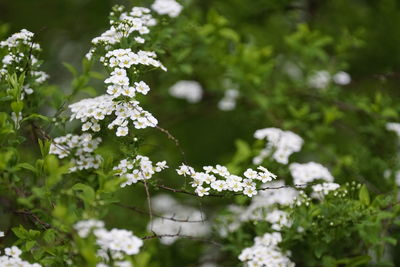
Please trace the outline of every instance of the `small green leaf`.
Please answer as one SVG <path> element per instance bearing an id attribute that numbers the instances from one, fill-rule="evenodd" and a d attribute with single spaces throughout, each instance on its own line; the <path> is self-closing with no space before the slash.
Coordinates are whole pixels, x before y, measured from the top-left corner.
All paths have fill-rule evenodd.
<path id="1" fill-rule="evenodd" d="M 22 111 L 24 104 L 22 101 L 16 101 L 11 103 L 11 107 L 12 111 L 16 113 L 17 114 Z"/>
<path id="2" fill-rule="evenodd" d="M 76 184 L 71 188 L 74 191 L 81 191 L 82 193 L 81 195 L 80 193 L 80 198 L 86 202 L 88 204 L 90 204 L 94 202 L 95 198 L 95 191 L 90 186 L 80 183 Z"/>
<path id="3" fill-rule="evenodd" d="M 28 231 L 21 225 L 18 227 L 16 227 L 12 228 L 13 233 L 19 238 L 22 239 L 26 239 L 28 236 Z"/>
<path id="4" fill-rule="evenodd" d="M 37 169 L 35 167 L 28 163 L 20 163 L 16 165 L 16 168 L 19 168 L 17 169 L 21 168 L 29 170 L 35 173 L 36 173 Z"/>
<path id="5" fill-rule="evenodd" d="M 21 122 L 21 123 L 29 120 L 36 119 L 40 119 L 44 121 L 48 121 L 46 122 L 50 121 L 50 118 L 46 116 L 38 114 L 32 114 L 24 118 Z"/>
<path id="6" fill-rule="evenodd" d="M 75 77 L 79 74 L 78 73 L 75 67 L 68 63 L 64 62 L 63 63 L 62 62 L 63 66 L 67 68 L 71 74 Z"/>
<path id="7" fill-rule="evenodd" d="M 36 241 L 30 240 L 32 241 L 27 241 L 25 244 L 25 250 L 28 251 L 31 249 L 32 249 L 32 248 L 36 243 Z"/>
<path id="8" fill-rule="evenodd" d="M 370 198 L 368 188 L 367 189 L 366 185 L 364 185 L 360 188 L 359 193 L 359 199 L 361 203 L 368 206 L 370 203 Z"/>

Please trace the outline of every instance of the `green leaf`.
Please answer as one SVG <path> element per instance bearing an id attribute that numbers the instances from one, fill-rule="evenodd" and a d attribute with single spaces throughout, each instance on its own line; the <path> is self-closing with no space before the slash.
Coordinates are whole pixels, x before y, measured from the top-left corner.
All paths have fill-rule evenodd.
<path id="1" fill-rule="evenodd" d="M 63 63 L 62 62 L 63 66 L 67 68 L 71 74 L 75 77 L 79 74 L 78 73 L 75 67 L 68 63 L 64 62 Z"/>
<path id="2" fill-rule="evenodd" d="M 16 113 L 17 114 L 22 111 L 24 104 L 22 101 L 16 101 L 11 103 L 11 107 L 12 111 Z"/>
<path id="3" fill-rule="evenodd" d="M 0 97 L 0 102 L 2 102 L 9 101 L 13 99 L 13 97 L 8 95 L 9 96 Z"/>
<path id="4" fill-rule="evenodd" d="M 16 227 L 12 228 L 13 233 L 19 238 L 22 239 L 27 239 L 28 235 L 28 231 L 21 225 L 18 226 L 20 227 Z"/>
<path id="5" fill-rule="evenodd" d="M 50 118 L 46 116 L 38 114 L 34 114 L 36 113 L 32 114 L 24 118 L 21 122 L 21 123 L 26 121 L 31 120 L 37 118 L 35 119 L 40 119 L 47 122 L 50 121 Z"/>
<path id="6" fill-rule="evenodd" d="M 383 237 L 383 241 L 384 241 L 394 246 L 397 244 L 397 239 L 392 237 L 386 236 L 387 237 Z"/>
<path id="7" fill-rule="evenodd" d="M 51 142 L 50 140 L 46 140 L 38 139 L 38 142 L 42 157 L 45 158 L 49 153 Z"/>
<path id="8" fill-rule="evenodd" d="M 31 249 L 32 249 L 32 248 L 36 243 L 36 241 L 30 240 L 32 241 L 27 241 L 25 244 L 25 250 L 28 251 Z"/>
<path id="9" fill-rule="evenodd" d="M 251 155 L 251 150 L 248 144 L 244 141 L 239 139 L 240 140 L 236 140 L 235 144 L 236 148 L 236 152 L 232 161 L 233 164 L 236 165 L 245 161 L 249 159 Z"/>
<path id="10" fill-rule="evenodd" d="M 37 169 L 35 167 L 28 163 L 20 163 L 16 165 L 16 168 L 19 168 L 17 169 L 21 168 L 29 170 L 35 173 L 36 173 Z"/>
<path id="11" fill-rule="evenodd" d="M 47 242 L 50 243 L 54 241 L 56 237 L 56 233 L 53 229 L 49 229 L 45 231 L 43 235 L 43 239 Z"/>
<path id="12" fill-rule="evenodd" d="M 347 267 L 355 267 L 359 266 L 364 265 L 370 262 L 371 258 L 370 256 L 366 255 L 362 255 L 351 258 L 346 258 L 340 259 L 335 262 L 338 264 L 346 264 Z"/>
<path id="13" fill-rule="evenodd" d="M 75 184 L 71 189 L 74 191 L 81 191 L 80 198 L 86 202 L 84 203 L 91 204 L 94 202 L 95 198 L 95 192 L 92 187 L 89 186 L 81 183 L 77 183 L 79 184 Z"/>
<path id="14" fill-rule="evenodd" d="M 362 185 L 362 186 L 359 191 L 359 199 L 361 203 L 368 206 L 370 203 L 370 198 L 368 189 L 366 185 Z"/>

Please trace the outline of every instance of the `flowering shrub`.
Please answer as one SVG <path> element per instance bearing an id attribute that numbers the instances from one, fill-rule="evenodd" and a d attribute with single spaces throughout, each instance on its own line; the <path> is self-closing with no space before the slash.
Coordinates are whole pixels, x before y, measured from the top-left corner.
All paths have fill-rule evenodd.
<path id="1" fill-rule="evenodd" d="M 54 61 L 40 45 L 41 33 L 24 29 L 6 36 L 3 26 L 0 30 L 0 102 L 0 266 L 272 266 L 395 266 L 400 264 L 398 240 L 400 168 L 397 142 L 400 136 L 399 106 L 393 99 L 397 94 L 389 80 L 396 76 L 390 66 L 366 79 L 359 74 L 352 53 L 367 48 L 373 30 L 338 22 L 343 28 L 333 30 L 319 17 L 322 26 L 312 20 L 315 10 L 349 10 L 348 4 L 310 4 L 314 1 L 256 1 L 250 6 L 242 1 L 191 1 L 157 0 L 150 4 L 131 7 L 116 5 L 111 9 L 108 28 L 97 37 L 90 36 L 90 48 L 82 54 L 82 68 L 67 63 L 63 64 L 73 77 L 71 81 L 63 77 L 61 85 L 44 71 L 54 73 L 45 63 Z M 361 22 L 365 15 L 357 14 Z M 386 86 L 388 90 L 373 90 Z"/>

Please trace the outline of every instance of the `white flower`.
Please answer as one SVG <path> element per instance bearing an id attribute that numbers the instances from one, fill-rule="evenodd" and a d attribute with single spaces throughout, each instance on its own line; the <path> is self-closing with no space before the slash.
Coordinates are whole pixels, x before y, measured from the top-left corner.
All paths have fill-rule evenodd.
<path id="1" fill-rule="evenodd" d="M 243 249 L 239 256 L 239 260 L 246 262 L 248 266 L 257 266 L 274 267 L 279 266 L 292 267 L 296 266 L 289 259 L 287 253 L 283 253 L 278 246 L 282 239 L 281 234 L 277 232 L 263 234 L 265 235 L 261 237 L 257 237 L 253 240 L 255 241 L 254 246 Z"/>
<path id="2" fill-rule="evenodd" d="M 93 233 L 96 238 L 96 243 L 100 248 L 97 253 L 100 257 L 107 258 L 109 254 L 113 260 L 117 260 L 122 258 L 126 255 L 133 255 L 138 253 L 140 248 L 143 244 L 143 241 L 137 237 L 130 231 L 122 229 L 113 229 L 109 231 L 104 228 L 104 224 L 102 221 L 94 220 L 87 220 L 85 221 L 81 221 L 75 224 L 74 227 L 82 238 L 88 237 L 90 233 Z"/>
<path id="3" fill-rule="evenodd" d="M 244 176 L 250 179 L 256 179 L 258 177 L 258 173 L 255 171 L 249 168 L 250 169 L 248 169 L 244 172 Z"/>
<path id="4" fill-rule="evenodd" d="M 141 37 L 136 37 L 134 38 L 137 43 L 143 44 L 145 41 L 146 40 Z"/>
<path id="5" fill-rule="evenodd" d="M 5 248 L 4 253 L 5 251 L 5 255 L 1 256 L 0 257 L 0 266 L 15 267 L 21 267 L 19 266 L 28 267 L 41 267 L 41 265 L 37 263 L 32 264 L 28 262 L 21 259 L 20 256 L 22 252 L 21 251 L 18 247 L 14 246 L 10 247 L 12 248 Z"/>
<path id="6" fill-rule="evenodd" d="M 111 27 L 98 37 L 94 38 L 92 41 L 92 45 L 102 45 L 106 47 L 110 45 L 116 44 L 120 42 L 123 37 L 135 35 L 139 35 L 133 38 L 139 43 L 143 43 L 140 35 L 149 34 L 150 30 L 149 27 L 156 25 L 156 21 L 149 13 L 149 9 L 138 7 L 133 7 L 131 12 L 123 12 L 117 21 L 110 21 Z M 89 53 L 88 57 L 91 58 L 94 52 L 92 48 Z"/>
<path id="7" fill-rule="evenodd" d="M 289 168 L 292 176 L 294 184 L 306 184 L 314 181 L 315 180 L 319 179 L 323 180 L 327 182 L 333 182 L 334 179 L 328 169 L 320 164 L 314 162 L 310 162 L 308 163 L 302 164 L 298 163 L 294 163 L 290 164 Z"/>
<path id="8" fill-rule="evenodd" d="M 81 238 L 85 238 L 88 237 L 92 230 L 98 228 L 104 228 L 104 222 L 98 220 L 92 219 L 88 220 L 85 220 L 77 222 L 74 226 L 74 228 L 78 233 L 78 234 Z"/>
<path id="9" fill-rule="evenodd" d="M 40 45 L 34 42 L 34 34 L 26 29 L 23 29 L 19 32 L 15 33 L 5 40 L 0 42 L 0 48 L 4 48 L 4 53 L 0 53 L 5 56 L 0 58 L 0 77 L 12 71 L 17 70 L 21 72 L 26 71 L 27 64 L 29 63 L 29 70 L 26 74 L 30 76 L 29 81 L 26 79 L 20 95 L 20 100 L 24 99 L 25 95 L 29 95 L 33 93 L 34 83 L 40 84 L 44 82 L 49 76 L 45 73 L 39 70 L 41 63 L 34 55 L 37 52 L 41 51 Z"/>
<path id="10" fill-rule="evenodd" d="M 262 172 L 258 172 L 258 176 L 257 179 L 258 179 L 264 183 L 272 181 L 272 180 L 277 178 L 277 176 L 269 171 L 269 170 L 264 167 L 260 166 L 256 169 L 258 169 Z"/>
<path id="11" fill-rule="evenodd" d="M 336 84 L 341 85 L 346 85 L 350 83 L 351 81 L 351 77 L 348 73 L 341 71 L 340 71 L 333 76 L 333 80 Z"/>
<path id="12" fill-rule="evenodd" d="M 192 167 L 182 164 L 177 171 L 178 174 L 184 176 L 189 175 L 193 179 L 191 182 L 192 187 L 196 187 L 195 192 L 201 196 L 209 194 L 208 190 L 212 189 L 219 192 L 225 191 L 240 192 L 250 197 L 257 194 L 255 180 L 266 181 L 270 181 L 277 177 L 262 166 L 257 168 L 262 172 L 258 172 L 248 168 L 243 175 L 248 178 L 243 179 L 243 177 L 231 174 L 225 166 L 217 165 L 215 167 L 209 166 L 204 166 L 203 168 L 206 172 L 196 172 Z M 215 175 L 222 177 L 222 179 L 218 179 Z"/>
<path id="13" fill-rule="evenodd" d="M 171 17 L 177 17 L 180 13 L 182 9 L 182 6 L 174 0 L 155 0 L 155 1 L 151 6 L 152 9 L 156 12 L 161 15 L 167 15 Z"/>
<path id="14" fill-rule="evenodd" d="M 137 83 L 135 83 L 136 89 L 136 91 L 145 95 L 149 92 L 150 88 L 149 87 L 145 82 L 141 81 Z"/>
<path id="15" fill-rule="evenodd" d="M 226 90 L 225 93 L 224 97 L 219 101 L 218 106 L 219 109 L 225 111 L 229 111 L 235 109 L 236 105 L 236 99 L 237 99 L 239 95 L 239 91 L 235 89 L 228 89 L 230 90 Z"/>
<path id="16" fill-rule="evenodd" d="M 195 191 L 197 195 L 201 197 L 205 195 L 209 195 L 209 192 L 207 192 L 211 189 L 209 188 L 205 188 L 201 186 L 198 186 Z"/>
<path id="17" fill-rule="evenodd" d="M 129 132 L 128 127 L 118 127 L 117 129 L 116 136 L 126 136 L 128 133 Z"/>
<path id="18" fill-rule="evenodd" d="M 253 159 L 253 164 L 261 164 L 264 159 L 265 158 L 272 154 L 273 159 L 278 162 L 282 164 L 288 164 L 289 158 L 292 153 L 300 151 L 303 144 L 303 139 L 296 134 L 290 131 L 284 131 L 280 129 L 276 128 L 263 128 L 265 129 L 260 129 L 255 132 L 254 135 L 255 138 L 260 140 L 265 139 L 268 141 L 265 148 L 261 150 L 259 155 Z"/>
<path id="19" fill-rule="evenodd" d="M 313 192 L 312 197 L 319 198 L 317 199 L 322 199 L 325 195 L 329 194 L 329 192 L 336 190 L 340 187 L 340 185 L 335 183 L 323 183 L 321 184 L 314 185 L 312 186 Z"/>
<path id="20" fill-rule="evenodd" d="M 331 78 L 330 73 L 324 70 L 321 70 L 316 72 L 309 78 L 308 82 L 309 86 L 318 89 L 326 89 L 326 88 L 329 84 Z"/>
<path id="21" fill-rule="evenodd" d="M 195 173 L 194 169 L 191 167 L 184 164 L 183 164 L 179 167 L 180 168 L 176 170 L 178 174 L 179 175 L 184 175 L 182 176 L 190 175 L 188 176 L 193 175 L 195 174 Z"/>
<path id="22" fill-rule="evenodd" d="M 266 218 L 264 219 L 272 224 L 272 229 L 276 231 L 281 231 L 283 227 L 289 227 L 292 225 L 292 221 L 289 219 L 289 215 L 287 212 L 276 209 L 275 209 L 272 211 L 267 213 Z"/>
<path id="23" fill-rule="evenodd" d="M 139 155 L 132 159 L 125 159 L 121 160 L 119 164 L 112 169 L 116 171 L 116 175 L 120 177 L 125 179 L 125 182 L 121 184 L 121 187 L 125 187 L 126 185 L 130 185 L 139 181 L 147 180 L 151 178 L 156 172 L 160 172 L 169 167 L 166 165 L 166 161 L 158 162 L 154 166 L 152 161 L 147 157 Z"/>
<path id="24" fill-rule="evenodd" d="M 195 81 L 181 80 L 172 86 L 169 90 L 170 95 L 177 98 L 184 99 L 191 103 L 196 103 L 200 101 L 202 97 L 203 91 L 202 87 L 199 83 Z"/>
<path id="25" fill-rule="evenodd" d="M 82 124 L 82 131 L 86 131 L 90 129 L 92 125 L 92 122 L 88 121 L 89 122 L 84 122 L 86 123 Z"/>
<path id="26" fill-rule="evenodd" d="M 19 256 L 20 256 L 22 252 L 18 247 L 14 246 L 10 247 L 12 248 L 6 248 L 5 250 L 5 254 L 8 256 L 10 256 L 14 258 L 19 258 Z"/>
<path id="27" fill-rule="evenodd" d="M 96 155 L 94 152 L 102 141 L 100 137 L 93 138 L 91 134 L 86 133 L 81 135 L 76 135 L 68 134 L 65 136 L 58 137 L 54 139 L 50 147 L 50 154 L 56 155 L 61 159 L 70 156 L 72 157 L 71 162 L 74 166 L 70 168 L 71 173 L 72 172 L 79 170 L 94 168 L 95 169 L 99 168 L 102 158 L 100 155 Z"/>
<path id="28" fill-rule="evenodd" d="M 386 129 L 390 131 L 394 131 L 400 139 L 400 123 L 392 122 L 390 122 L 386 124 Z"/>
<path id="29" fill-rule="evenodd" d="M 87 130 L 100 131 L 100 126 L 97 121 L 103 120 L 108 116 L 115 115 L 115 119 L 107 126 L 110 130 L 117 126 L 126 127 L 129 121 L 132 121 L 135 128 L 139 129 L 149 127 L 155 127 L 158 122 L 152 115 L 152 114 L 144 110 L 139 106 L 137 101 L 133 101 L 124 102 L 114 101 L 114 96 L 104 95 L 93 98 L 84 99 L 76 103 L 70 105 L 69 107 L 72 113 L 71 119 L 78 119 L 85 124 L 82 127 L 83 130 Z M 127 128 L 122 128 L 117 136 L 123 136 L 127 134 Z"/>
<path id="30" fill-rule="evenodd" d="M 251 186 L 247 187 L 247 185 L 243 191 L 243 195 L 244 194 L 250 197 L 251 197 L 257 194 L 257 191 L 255 187 L 253 186 Z"/>
<path id="31" fill-rule="evenodd" d="M 4 237 L 5 236 L 4 232 L 0 231 L 0 237 Z"/>
<path id="32" fill-rule="evenodd" d="M 210 186 L 211 186 L 211 188 L 219 192 L 220 192 L 227 189 L 227 185 L 225 181 L 221 180 L 215 180 L 217 181 L 213 181 Z"/>

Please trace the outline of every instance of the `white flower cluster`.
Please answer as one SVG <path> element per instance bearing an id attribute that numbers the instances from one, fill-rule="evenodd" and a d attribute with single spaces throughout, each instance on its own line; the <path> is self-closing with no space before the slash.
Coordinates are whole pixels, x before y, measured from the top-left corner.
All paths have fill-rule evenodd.
<path id="1" fill-rule="evenodd" d="M 292 176 L 293 178 L 293 183 L 296 184 L 301 185 L 309 183 L 319 179 L 328 182 L 333 182 L 334 178 L 331 174 L 327 168 L 318 163 L 312 162 L 302 164 L 298 163 L 294 163 L 290 164 L 289 168 Z"/>
<path id="2" fill-rule="evenodd" d="M 386 129 L 390 131 L 394 131 L 400 139 L 400 123 L 392 122 L 390 122 L 386 124 Z"/>
<path id="3" fill-rule="evenodd" d="M 351 81 L 351 77 L 347 72 L 341 71 L 337 73 L 332 77 L 332 78 L 335 83 L 339 85 L 346 85 L 350 83 Z"/>
<path id="4" fill-rule="evenodd" d="M 148 34 L 150 32 L 149 27 L 156 25 L 156 21 L 150 13 L 150 9 L 141 7 L 133 7 L 130 12 L 123 12 L 123 6 L 117 6 L 118 12 L 122 12 L 118 21 L 110 21 L 111 27 L 100 36 L 93 39 L 92 42 L 93 45 L 104 45 L 107 47 L 119 43 L 123 37 L 124 38 L 128 37 L 133 33 L 139 34 L 133 39 L 138 43 L 144 43 L 146 40 L 139 36 Z M 86 57 L 90 59 L 94 50 L 93 48 Z M 115 11 L 110 14 L 115 16 Z"/>
<path id="5" fill-rule="evenodd" d="M 34 54 L 37 52 L 41 51 L 40 45 L 33 42 L 33 38 L 34 34 L 26 29 L 23 29 L 19 32 L 15 33 L 7 39 L 0 42 L 0 48 L 6 49 L 7 54 L 2 58 L 0 58 L 0 79 L 8 73 L 10 69 L 16 70 L 20 72 L 26 71 L 26 67 L 29 63 L 29 81 L 27 78 L 23 87 L 23 92 L 20 99 L 23 99 L 25 93 L 28 95 L 33 93 L 33 85 L 29 82 L 33 82 L 40 84 L 47 80 L 49 76 L 45 72 L 37 70 L 41 64 Z"/>
<path id="6" fill-rule="evenodd" d="M 272 154 L 272 157 L 278 162 L 282 164 L 288 164 L 289 157 L 292 153 L 300 151 L 303 144 L 303 139 L 296 134 L 290 131 L 284 131 L 278 128 L 263 128 L 265 129 L 260 129 L 255 132 L 254 135 L 255 138 L 261 140 L 265 139 L 268 141 L 265 148 L 261 150 L 260 154 L 253 158 L 253 164 L 261 164 L 265 158 Z"/>
<path id="7" fill-rule="evenodd" d="M 107 95 L 103 95 L 93 98 L 84 99 L 76 103 L 69 105 L 72 113 L 71 120 L 78 119 L 83 123 L 82 128 L 83 131 L 91 130 L 96 132 L 101 129 L 99 122 L 105 119 L 107 115 L 115 114 L 115 119 L 107 126 L 110 130 L 117 126 L 116 136 L 126 136 L 129 132 L 128 125 L 129 121 L 132 121 L 135 128 L 140 129 L 148 127 L 155 127 L 159 121 L 138 105 L 139 101 L 131 101 L 125 102 L 113 100 L 113 96 Z"/>
<path id="8" fill-rule="evenodd" d="M 156 21 L 150 14 L 150 9 L 139 7 L 135 7 L 129 12 L 123 12 L 124 8 L 117 5 L 111 15 L 116 16 L 115 12 L 122 12 L 117 21 L 111 21 L 112 27 L 101 36 L 96 38 L 92 42 L 95 46 L 89 51 L 89 59 L 96 49 L 96 45 L 104 45 L 106 52 L 100 59 L 104 66 L 111 71 L 110 75 L 105 81 L 107 88 L 107 95 L 103 95 L 95 98 L 85 99 L 69 106 L 72 112 L 71 119 L 80 119 L 83 123 L 82 128 L 83 132 L 88 130 L 99 131 L 101 128 L 98 122 L 106 119 L 106 116 L 111 115 L 115 116 L 112 122 L 108 124 L 108 128 L 112 129 L 117 125 L 116 136 L 127 136 L 129 132 L 128 122 L 132 121 L 135 128 L 140 129 L 148 127 L 155 127 L 158 123 L 157 119 L 149 112 L 140 107 L 138 102 L 135 98 L 138 93 L 145 95 L 149 92 L 150 88 L 144 81 L 134 81 L 132 76 L 136 77 L 138 73 L 138 65 L 149 66 L 162 69 L 166 72 L 166 68 L 156 58 L 156 52 L 140 50 L 134 53 L 130 48 L 124 49 L 116 48 L 124 37 L 132 37 L 132 33 L 146 34 L 150 32 L 148 27 L 156 25 Z M 133 39 L 140 44 L 145 41 L 141 36 L 137 36 Z"/>
<path id="9" fill-rule="evenodd" d="M 91 219 L 77 222 L 74 227 L 78 234 L 82 238 L 87 238 L 92 232 L 96 238 L 96 244 L 100 247 L 96 254 L 105 260 L 109 260 L 109 254 L 113 260 L 120 260 L 124 258 L 124 255 L 134 255 L 139 253 L 139 248 L 143 245 L 143 241 L 137 237 L 130 231 L 122 229 L 116 229 L 108 230 L 104 228 L 104 223 L 101 221 Z"/>
<path id="10" fill-rule="evenodd" d="M 280 231 L 285 227 L 289 227 L 292 225 L 292 221 L 289 217 L 289 214 L 286 212 L 278 209 L 274 209 L 266 214 L 266 221 L 270 223 L 271 223 L 271 228 L 276 231 Z"/>
<path id="11" fill-rule="evenodd" d="M 125 187 L 126 185 L 130 185 L 139 181 L 149 180 L 156 172 L 160 172 L 169 167 L 166 165 L 166 161 L 158 162 L 154 165 L 150 159 L 145 156 L 138 155 L 133 159 L 125 159 L 121 160 L 117 167 L 112 168 L 117 172 L 117 175 L 127 180 L 121 184 L 121 187 Z"/>
<path id="12" fill-rule="evenodd" d="M 97 239 L 97 243 L 106 256 L 108 251 L 110 251 L 113 253 L 117 252 L 121 252 L 128 255 L 134 255 L 139 253 L 139 248 L 143 245 L 143 241 L 139 238 L 133 235 L 134 234 L 130 231 L 122 229 L 116 229 L 108 230 L 100 228 L 94 230 L 94 233 Z M 113 258 L 118 258 L 117 256 Z"/>
<path id="13" fill-rule="evenodd" d="M 182 5 L 181 5 L 177 2 L 174 0 L 155 0 L 155 1 L 151 6 L 152 9 L 157 13 L 161 15 L 167 15 L 171 17 L 177 17 L 180 13 L 182 10 Z"/>
<path id="14" fill-rule="evenodd" d="M 203 90 L 200 84 L 196 81 L 185 80 L 181 80 L 174 84 L 169 90 L 170 95 L 176 98 L 182 99 L 186 99 L 189 103 L 197 103 L 202 99 L 203 91 Z"/>
<path id="15" fill-rule="evenodd" d="M 219 110 L 228 111 L 235 109 L 236 105 L 236 101 L 239 96 L 239 91 L 235 89 L 229 89 L 225 91 L 224 96 L 219 102 L 218 105 Z"/>
<path id="16" fill-rule="evenodd" d="M 136 54 L 129 48 L 127 49 L 116 49 L 108 52 L 105 56 L 100 59 L 104 66 L 113 68 L 114 72 L 111 74 L 114 76 L 106 80 L 106 83 L 111 83 L 117 86 L 122 86 L 129 85 L 129 79 L 125 70 L 131 68 L 131 66 L 138 65 L 152 66 L 156 68 L 160 68 L 165 71 L 167 70 L 156 58 L 156 52 L 139 50 Z M 140 93 L 146 94 L 148 90 L 145 92 L 139 89 Z"/>
<path id="17" fill-rule="evenodd" d="M 74 171 L 93 168 L 95 169 L 99 168 L 102 159 L 103 158 L 99 155 L 94 154 L 94 150 L 96 150 L 101 141 L 101 137 L 93 138 L 91 134 L 86 133 L 81 135 L 76 135 L 68 134 L 65 136 L 58 137 L 54 139 L 50 147 L 50 154 L 56 155 L 61 159 L 72 155 L 71 163 L 73 165 L 70 169 L 71 172 L 76 172 Z"/>
<path id="18" fill-rule="evenodd" d="M 2 48 L 6 47 L 11 50 L 11 48 L 16 48 L 20 46 L 20 45 L 24 45 L 30 47 L 34 50 L 39 50 L 41 49 L 39 44 L 33 43 L 32 42 L 32 41 L 34 34 L 26 29 L 23 29 L 19 32 L 14 34 L 4 41 L 0 41 L 0 47 Z"/>
<path id="19" fill-rule="evenodd" d="M 28 262 L 21 259 L 20 256 L 22 252 L 18 247 L 14 246 L 13 246 L 4 249 L 4 254 L 6 255 L 0 256 L 0 266 L 8 267 L 40 267 L 41 265 L 37 263 L 32 264 Z"/>
<path id="20" fill-rule="evenodd" d="M 312 196 L 312 197 L 320 199 L 323 199 L 325 195 L 329 194 L 332 191 L 334 191 L 341 187 L 340 186 L 340 185 L 336 183 L 324 183 L 320 184 L 317 184 L 312 186 L 313 191 Z"/>
<path id="21" fill-rule="evenodd" d="M 103 221 L 92 219 L 88 219 L 90 220 L 85 220 L 77 222 L 74 226 L 74 228 L 77 232 L 80 237 L 82 238 L 86 238 L 91 234 L 93 230 L 98 228 L 101 229 L 105 227 L 105 225 Z"/>
<path id="22" fill-rule="evenodd" d="M 153 219 L 147 226 L 148 230 L 154 232 L 158 235 L 176 235 L 178 236 L 165 236 L 160 239 L 160 242 L 166 245 L 172 245 L 180 237 L 176 234 L 197 237 L 203 237 L 210 233 L 210 225 L 206 221 L 206 216 L 200 211 L 192 207 L 180 204 L 180 203 L 170 196 L 165 194 L 161 194 L 152 198 L 151 201 L 152 209 L 163 217 Z M 175 220 L 167 219 L 167 218 L 172 218 Z"/>
<path id="23" fill-rule="evenodd" d="M 178 170 L 177 168 L 177 173 L 184 176 L 189 175 L 193 180 L 191 183 L 192 187 L 196 187 L 195 192 L 197 195 L 201 197 L 209 194 L 210 189 L 212 189 L 219 192 L 224 191 L 241 192 L 250 197 L 257 194 L 256 185 L 256 181 L 260 181 L 263 183 L 269 182 L 276 178 L 276 175 L 272 173 L 262 166 L 257 167 L 258 171 L 249 168 L 243 174 L 245 178 L 232 174 L 228 170 L 225 166 L 216 165 L 216 167 L 210 166 L 203 166 L 204 172 L 196 172 L 192 167 L 182 164 Z M 220 176 L 223 179 L 217 179 L 216 175 Z"/>
<path id="24" fill-rule="evenodd" d="M 320 89 L 326 89 L 331 81 L 332 79 L 334 83 L 335 83 L 339 85 L 348 85 L 351 81 L 351 76 L 347 73 L 343 71 L 341 71 L 335 74 L 331 77 L 331 75 L 328 71 L 324 70 L 319 70 L 321 71 L 316 71 L 313 75 L 309 77 L 308 81 L 308 85 L 313 88 Z"/>
<path id="25" fill-rule="evenodd" d="M 290 227 L 292 223 L 285 211 L 280 210 L 279 208 L 291 206 L 296 203 L 299 197 L 299 193 L 296 189 L 288 187 L 284 187 L 285 185 L 283 181 L 275 181 L 268 184 L 269 187 L 278 188 L 278 189 L 265 190 L 259 191 L 258 195 L 253 197 L 250 205 L 244 207 L 235 205 L 231 205 L 229 209 L 233 216 L 225 216 L 222 222 L 219 228 L 221 236 L 227 236 L 228 233 L 236 231 L 243 222 L 254 221 L 267 221 L 271 224 L 271 228 L 279 232 L 284 227 Z"/>
<path id="26" fill-rule="evenodd" d="M 267 233 L 260 237 L 256 237 L 254 240 L 254 246 L 250 247 L 244 249 L 239 256 L 239 261 L 246 262 L 247 266 L 252 267 L 260 266 L 269 267 L 294 267 L 295 265 L 289 258 L 290 253 L 288 252 L 284 253 L 279 247 L 278 245 L 282 240 L 281 234 L 277 232 Z"/>

